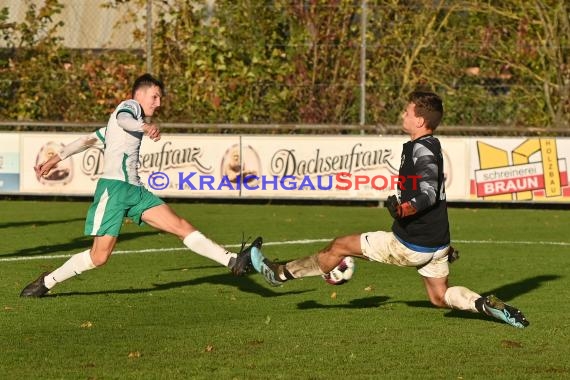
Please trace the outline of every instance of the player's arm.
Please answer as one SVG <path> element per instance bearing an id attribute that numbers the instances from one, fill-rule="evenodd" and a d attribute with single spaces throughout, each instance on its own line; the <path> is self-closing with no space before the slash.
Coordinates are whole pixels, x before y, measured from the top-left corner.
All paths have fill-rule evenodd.
<path id="1" fill-rule="evenodd" d="M 119 126 L 123 129 L 130 132 L 142 132 L 154 141 L 158 141 L 160 138 L 160 129 L 153 123 L 145 123 L 142 119 L 140 106 L 137 102 L 130 100 L 122 103 L 119 107 L 116 118 Z"/>
<path id="2" fill-rule="evenodd" d="M 416 144 L 417 149 L 414 149 L 415 172 L 418 179 L 417 185 L 419 186 L 420 194 L 409 201 L 412 207 L 418 212 L 422 211 L 434 205 L 437 201 L 439 172 L 436 157 L 428 148 L 420 144 Z"/>
<path id="3" fill-rule="evenodd" d="M 103 127 L 87 135 L 83 136 L 66 145 L 55 155 L 54 155 L 48 160 L 34 167 L 37 176 L 43 176 L 48 174 L 50 170 L 54 168 L 59 162 L 73 155 L 84 151 L 88 148 L 100 142 L 104 143 L 104 139 L 106 127 Z"/>
<path id="4" fill-rule="evenodd" d="M 395 196 L 390 196 L 387 202 L 387 206 L 390 213 L 394 218 L 402 218 L 413 215 L 434 205 L 437 200 L 437 192 L 439 172 L 436 158 L 431 151 L 421 144 L 416 144 L 413 154 L 415 173 L 417 180 L 417 186 L 419 186 L 420 194 L 408 201 L 400 203 Z"/>

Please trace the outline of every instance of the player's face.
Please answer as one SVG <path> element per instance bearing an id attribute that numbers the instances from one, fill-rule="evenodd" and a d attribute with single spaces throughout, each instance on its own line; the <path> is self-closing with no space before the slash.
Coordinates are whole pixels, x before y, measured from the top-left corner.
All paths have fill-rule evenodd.
<path id="1" fill-rule="evenodd" d="M 139 89 L 136 94 L 135 98 L 141 105 L 143 109 L 146 116 L 153 116 L 154 112 L 160 107 L 161 103 L 162 94 L 160 88 L 157 86 L 152 86 L 150 87 L 144 87 Z"/>
<path id="2" fill-rule="evenodd" d="M 416 129 L 420 127 L 423 123 L 423 118 L 416 116 L 415 111 L 415 104 L 411 102 L 406 106 L 401 116 L 402 118 L 402 130 L 408 134 L 413 134 Z"/>

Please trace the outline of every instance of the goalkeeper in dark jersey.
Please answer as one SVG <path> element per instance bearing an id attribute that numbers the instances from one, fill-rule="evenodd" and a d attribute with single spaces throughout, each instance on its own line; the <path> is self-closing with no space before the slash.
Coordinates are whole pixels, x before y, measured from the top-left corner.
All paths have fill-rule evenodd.
<path id="1" fill-rule="evenodd" d="M 400 185 L 397 195 L 390 196 L 387 201 L 387 207 L 394 220 L 391 232 L 375 231 L 335 238 L 329 245 L 316 254 L 280 265 L 265 258 L 258 247 L 251 250 L 252 265 L 272 285 L 279 285 L 289 280 L 310 276 L 319 276 L 329 272 L 339 264 L 345 256 L 353 256 L 383 263 L 415 268 L 422 277 L 430 302 L 438 307 L 471 311 L 494 317 L 521 329 L 530 324 L 518 309 L 505 303 L 493 295 L 482 296 L 464 286 L 448 286 L 449 264 L 459 256 L 450 244 L 449 225 L 445 193 L 443 157 L 440 142 L 433 135 L 443 116 L 442 99 L 434 93 L 424 92 L 413 92 L 402 115 L 402 129 L 411 139 L 403 145 L 399 176 L 405 179 Z"/>

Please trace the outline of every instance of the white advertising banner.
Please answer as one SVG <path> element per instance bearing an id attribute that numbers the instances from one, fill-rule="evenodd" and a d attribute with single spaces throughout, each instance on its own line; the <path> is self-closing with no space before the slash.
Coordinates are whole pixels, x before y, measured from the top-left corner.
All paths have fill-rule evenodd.
<path id="1" fill-rule="evenodd" d="M 246 167 L 253 167 L 260 175 L 242 191 L 243 197 L 268 198 L 308 198 L 331 199 L 381 199 L 394 190 L 399 166 L 401 146 L 404 140 L 399 138 L 389 137 L 385 138 L 358 136 L 243 136 L 243 151 L 249 152 L 249 157 L 259 157 L 258 162 L 249 164 L 247 155 L 244 158 Z"/>
<path id="2" fill-rule="evenodd" d="M 141 166 L 139 171 L 143 184 L 150 190 L 162 197 L 192 197 L 209 198 L 216 197 L 227 198 L 240 197 L 239 189 L 236 185 L 240 171 L 240 136 L 228 135 L 163 135 L 160 141 L 155 142 L 145 139 L 141 148 Z"/>
<path id="3" fill-rule="evenodd" d="M 552 137 L 532 137 L 522 138 L 471 138 L 470 200 L 512 202 L 536 201 L 543 202 L 568 202 L 570 198 L 570 188 L 568 184 L 568 171 L 567 167 L 570 154 L 570 140 Z"/>
<path id="4" fill-rule="evenodd" d="M 181 197 L 229 197 L 240 196 L 236 190 L 220 189 L 210 185 L 220 179 L 223 169 L 227 171 L 233 160 L 232 153 L 239 151 L 240 137 L 236 136 L 167 135 L 157 142 L 144 138 L 141 148 L 139 174 L 144 185 L 160 196 Z M 57 153 L 62 146 L 78 138 L 82 134 L 40 134 L 22 134 L 22 143 L 23 147 L 21 179 L 21 192 L 29 194 L 74 195 L 93 195 L 96 183 L 102 173 L 104 160 L 102 146 L 94 146 L 63 161 L 45 177 L 37 178 L 33 169 L 35 165 L 46 160 L 52 155 Z"/>
<path id="5" fill-rule="evenodd" d="M 444 158 L 444 169 L 447 201 L 457 201 L 467 199 L 469 194 L 469 178 L 468 171 L 470 166 L 469 162 L 470 158 L 469 151 L 469 139 L 458 137 L 439 137 L 442 147 Z"/>
<path id="6" fill-rule="evenodd" d="M 384 200 L 389 195 L 394 193 L 400 181 L 398 174 L 402 145 L 408 140 L 404 137 L 360 136 L 244 136 L 242 149 L 246 154 L 244 160 L 246 167 L 253 167 L 260 175 L 252 178 L 252 182 L 242 188 L 242 196 L 261 198 L 305 198 L 363 200 Z M 446 185 L 448 196 L 463 198 L 467 195 L 468 186 L 467 169 L 469 165 L 465 139 L 447 139 L 443 141 L 445 159 Z"/>
<path id="7" fill-rule="evenodd" d="M 20 168 L 20 135 L 16 133 L 0 133 L 0 193 L 17 193 L 19 190 L 20 174 L 19 176 Z"/>
<path id="8" fill-rule="evenodd" d="M 292 199 L 385 200 L 387 196 L 395 192 L 400 180 L 398 174 L 402 146 L 407 140 L 407 136 L 239 135 L 165 135 L 156 143 L 145 138 L 141 147 L 140 168 L 141 181 L 150 190 L 162 197 Z M 542 138 L 478 138 L 440 137 L 444 156 L 447 199 L 451 201 L 523 201 L 568 202 L 570 198 L 567 164 L 570 153 L 570 139 Z M 62 162 L 45 178 L 36 178 L 33 167 L 81 135 L 65 133 L 38 133 L 10 134 L 3 134 L 0 150 L 0 191 L 27 194 L 66 195 L 92 195 L 103 168 L 102 147 L 93 147 Z M 18 160 L 18 145 L 21 155 Z"/>
<path id="9" fill-rule="evenodd" d="M 56 133 L 26 133 L 21 135 L 22 143 L 21 168 L 20 177 L 21 184 L 20 191 L 26 194 L 67 195 L 93 195 L 97 177 L 85 169 L 93 166 L 93 170 L 97 170 L 98 157 L 102 155 L 101 147 L 91 149 L 62 161 L 45 177 L 36 177 L 33 167 L 45 161 L 55 154 L 65 145 L 71 142 L 82 134 Z"/>
<path id="10" fill-rule="evenodd" d="M 144 185 L 161 197 L 231 198 L 236 197 L 268 199 L 272 198 L 362 200 L 383 200 L 395 191 L 401 180 L 398 175 L 402 145 L 407 141 L 405 136 L 283 136 L 253 135 L 240 136 L 226 135 L 178 135 L 164 135 L 157 143 L 144 138 L 141 149 L 139 174 Z M 20 192 L 30 194 L 91 195 L 103 169 L 102 146 L 95 146 L 63 161 L 46 178 L 37 178 L 32 167 L 47 159 L 63 146 L 81 135 L 75 134 L 22 134 L 23 151 Z M 461 138 L 446 138 L 441 140 L 444 148 L 446 184 L 448 199 L 465 199 L 468 195 L 469 184 L 467 174 L 469 159 L 466 140 Z"/>

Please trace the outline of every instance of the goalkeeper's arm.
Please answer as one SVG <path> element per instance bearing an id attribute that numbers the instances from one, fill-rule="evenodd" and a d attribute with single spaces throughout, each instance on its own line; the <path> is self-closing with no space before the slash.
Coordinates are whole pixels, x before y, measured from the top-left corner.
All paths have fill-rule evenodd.
<path id="1" fill-rule="evenodd" d="M 395 219 L 399 219 L 418 213 L 416 208 L 411 201 L 406 202 L 401 204 L 398 199 L 395 195 L 392 195 L 387 198 L 386 206 L 391 216 Z"/>
<path id="2" fill-rule="evenodd" d="M 396 196 L 390 196 L 387 200 L 387 206 L 390 213 L 393 218 L 398 219 L 404 218 L 410 216 L 427 209 L 436 204 L 438 195 L 438 177 L 439 179 L 438 165 L 434 154 L 425 147 L 420 146 L 418 149 L 414 149 L 414 157 L 415 161 L 414 168 L 419 179 L 417 186 L 419 187 L 420 192 L 413 198 L 404 202 L 400 203 Z"/>

